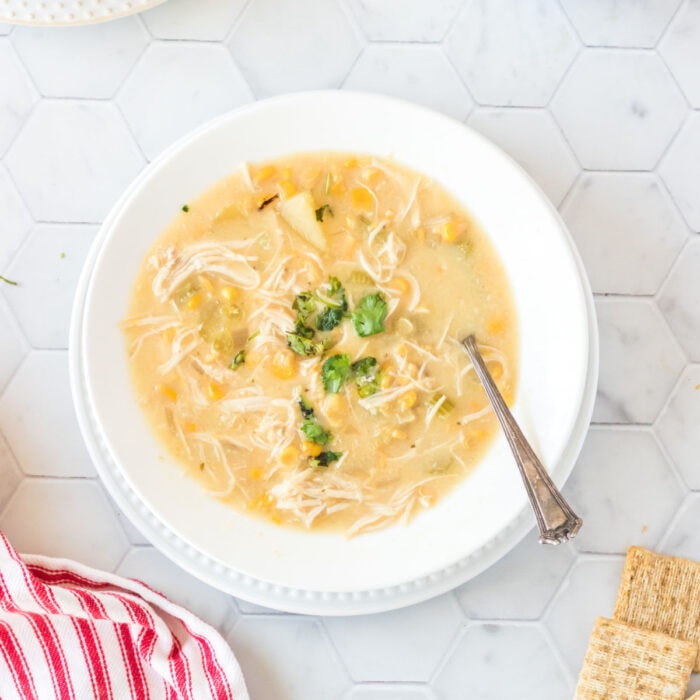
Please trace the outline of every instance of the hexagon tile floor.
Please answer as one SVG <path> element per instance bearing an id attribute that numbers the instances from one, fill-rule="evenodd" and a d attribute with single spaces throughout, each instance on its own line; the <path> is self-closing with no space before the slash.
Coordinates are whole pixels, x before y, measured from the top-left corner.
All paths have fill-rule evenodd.
<path id="1" fill-rule="evenodd" d="M 93 565 L 144 579 L 222 630 L 239 657 L 254 700 L 433 700 L 527 698 L 558 700 L 571 696 L 594 616 L 611 614 L 625 549 L 632 542 L 700 560 L 700 237 L 700 0 L 488 0 L 171 0 L 143 15 L 101 25 L 56 30 L 0 25 L 0 273 L 20 285 L 0 284 L 0 526 L 19 550 L 73 557 Z M 575 544 L 544 550 L 532 536 L 488 572 L 451 593 L 409 609 L 368 617 L 321 619 L 274 613 L 214 591 L 165 561 L 117 511 L 97 479 L 78 432 L 68 388 L 67 329 L 73 292 L 87 249 L 108 209 L 128 182 L 170 142 L 202 121 L 255 99 L 289 90 L 340 87 L 391 93 L 433 106 L 486 134 L 522 163 L 561 211 L 580 249 L 595 292 L 601 333 L 601 374 L 593 425 L 566 493 L 587 522 Z"/>

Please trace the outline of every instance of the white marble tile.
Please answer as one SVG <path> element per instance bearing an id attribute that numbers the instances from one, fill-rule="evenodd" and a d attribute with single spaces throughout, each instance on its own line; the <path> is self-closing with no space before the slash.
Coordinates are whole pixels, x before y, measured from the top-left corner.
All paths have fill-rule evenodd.
<path id="1" fill-rule="evenodd" d="M 700 232 L 700 201 L 696 184 L 700 179 L 700 113 L 693 112 L 668 150 L 659 167 L 659 172 L 689 226 L 696 232 Z"/>
<path id="2" fill-rule="evenodd" d="M 679 511 L 678 516 L 672 524 L 668 532 L 661 542 L 658 551 L 669 555 L 688 558 L 695 561 L 700 560 L 700 493 L 691 493 Z"/>
<path id="3" fill-rule="evenodd" d="M 28 69 L 41 93 L 46 96 L 63 97 L 107 98 L 114 94 L 147 44 L 147 36 L 136 18 L 131 17 L 116 21 L 77 27 L 41 27 L 19 26 L 13 34 L 12 41 L 24 64 Z"/>
<path id="4" fill-rule="evenodd" d="M 579 166 L 553 118 L 547 111 L 541 110 L 510 108 L 505 109 L 483 108 L 475 111 L 468 120 L 468 124 L 501 147 L 525 169 L 556 206 L 560 203 L 570 188 L 580 170 Z"/>
<path id="5" fill-rule="evenodd" d="M 629 546 L 638 545 L 653 549 L 660 539 L 684 498 L 685 491 L 660 449 L 650 429 L 594 427 L 589 432 L 576 466 L 564 489 L 564 495 L 583 519 L 584 525 L 574 541 L 576 548 L 583 552 L 624 554 Z"/>
<path id="6" fill-rule="evenodd" d="M 272 617 L 253 616 L 240 619 L 228 634 L 227 638 L 241 666 L 251 698 L 282 700 L 309 700 L 313 698 L 339 698 L 350 686 L 350 680 L 335 654 L 318 620 L 312 618 L 277 616 Z"/>
<path id="7" fill-rule="evenodd" d="M 700 360 L 700 314 L 698 304 L 700 297 L 700 279 L 698 272 L 700 261 L 700 241 L 695 237 L 684 249 L 661 291 L 658 301 L 660 307 L 667 321 L 681 345 L 692 360 L 696 361 Z"/>
<path id="8" fill-rule="evenodd" d="M 67 353 L 60 351 L 50 352 L 36 351 L 31 353 L 20 367 L 0 397 L 0 424 L 23 472 L 30 475 L 70 477 L 94 476 L 94 468 L 85 448 L 71 404 Z"/>
<path id="9" fill-rule="evenodd" d="M 6 169 L 0 166 L 0 210 L 3 214 L 0 218 L 0 273 L 4 270 L 32 226 L 32 220 Z"/>
<path id="10" fill-rule="evenodd" d="M 343 87 L 348 89 L 386 94 L 420 103 L 460 120 L 464 119 L 473 107 L 473 102 L 460 79 L 440 48 L 432 46 L 376 44 L 367 47 L 353 67 Z"/>
<path id="11" fill-rule="evenodd" d="M 0 517 L 0 527 L 15 548 L 21 553 L 29 553 L 74 559 L 89 566 L 112 571 L 127 551 L 128 543 L 98 483 L 91 480 L 25 479 L 20 485 Z"/>
<path id="12" fill-rule="evenodd" d="M 586 45 L 595 46 L 653 48 L 683 0 L 597 0 L 593 2 L 586 0 L 561 0 L 562 6 Z"/>
<path id="13" fill-rule="evenodd" d="M 270 615 L 279 614 L 290 615 L 290 613 L 282 612 L 253 603 L 239 598 L 234 598 L 237 609 L 243 614 L 260 615 Z"/>
<path id="14" fill-rule="evenodd" d="M 75 288 L 87 253 L 97 229 L 89 225 L 39 225 L 30 235 L 8 269 L 8 276 L 22 282 L 6 297 L 32 346 L 36 348 L 67 348 L 70 318 Z"/>
<path id="15" fill-rule="evenodd" d="M 653 174 L 641 173 L 583 173 L 560 212 L 574 238 L 583 259 L 593 291 L 599 293 L 650 295 L 656 293 L 688 237 L 687 227 L 661 184 Z"/>
<path id="16" fill-rule="evenodd" d="M 488 105 L 544 106 L 548 103 L 556 87 L 574 58 L 579 48 L 578 40 L 557 3 L 540 0 L 524 0 L 514 3 L 509 0 L 467 0 L 465 7 L 447 38 L 447 50 L 470 91 L 478 103 Z"/>
<path id="17" fill-rule="evenodd" d="M 433 42 L 440 41 L 446 34 L 458 10 L 462 4 L 462 0 L 398 0 L 348 0 L 348 4 L 367 38 L 373 41 L 394 41 Z"/>
<path id="18" fill-rule="evenodd" d="M 251 93 L 227 51 L 221 46 L 179 43 L 154 43 L 142 57 L 117 97 L 118 101 L 139 143 L 150 160 L 166 147 L 192 129 L 211 119 L 251 100 Z"/>
<path id="19" fill-rule="evenodd" d="M 119 508 L 110 497 L 110 502 L 112 509 L 120 524 L 121 529 L 125 532 L 127 538 L 132 545 L 149 545 L 150 542 Z"/>
<path id="20" fill-rule="evenodd" d="M 595 557 L 589 556 L 581 556 L 575 564 L 566 582 L 556 596 L 544 619 L 563 658 L 574 677 L 578 676 L 588 644 L 588 640 L 596 617 L 612 617 L 624 561 L 622 556 Z"/>
<path id="21" fill-rule="evenodd" d="M 402 685 L 385 683 L 386 684 L 364 684 L 354 686 L 343 698 L 343 700 L 434 700 L 435 696 L 427 687 Z"/>
<path id="22" fill-rule="evenodd" d="M 644 51 L 602 49 L 585 51 L 569 72 L 552 102 L 552 110 L 580 161 L 586 169 L 613 170 L 644 170 L 653 168 L 674 136 L 687 114 L 687 105 L 672 77 L 659 57 L 652 52 Z"/>
<path id="23" fill-rule="evenodd" d="M 339 0 L 298 0 L 293 3 L 280 3 L 275 0 L 252 0 L 243 13 L 228 42 L 229 48 L 256 96 L 263 97 L 291 91 L 336 87 L 342 83 L 362 48 L 362 41 Z"/>
<path id="24" fill-rule="evenodd" d="M 225 38 L 245 5 L 247 0 L 168 0 L 168 2 L 142 13 L 141 17 L 152 36 L 161 39 L 170 39 L 219 41 Z"/>
<path id="25" fill-rule="evenodd" d="M 399 611 L 366 616 L 344 617 L 327 617 L 324 622 L 329 634 L 355 681 L 427 681 L 433 673 L 449 645 L 464 622 L 460 609 L 451 595 L 444 595 Z M 372 639 L 371 646 L 366 643 L 367 639 Z"/>
<path id="26" fill-rule="evenodd" d="M 4 298 L 11 298 L 17 287 L 11 286 L 7 289 L 3 289 L 0 295 L 0 327 L 1 331 L 0 350 L 0 393 L 16 371 L 22 361 L 29 351 L 29 347 L 9 306 Z M 6 283 L 0 280 L 0 284 L 4 287 Z"/>
<path id="27" fill-rule="evenodd" d="M 515 694 L 520 697 L 541 700 L 558 700 L 570 696 L 571 688 L 542 631 L 536 626 L 500 623 L 496 624 L 482 623 L 470 626 L 463 634 L 456 647 L 436 676 L 434 685 L 440 700 L 463 700 L 467 698 L 477 698 L 481 700 L 502 700 Z"/>
<path id="28" fill-rule="evenodd" d="M 235 614 L 235 609 L 230 596 L 198 580 L 172 562 L 152 547 L 138 547 L 130 550 L 117 568 L 116 573 L 122 576 L 138 579 L 161 593 L 173 602 L 189 610 L 206 622 L 221 631 L 228 625 Z"/>
<path id="29" fill-rule="evenodd" d="M 144 161 L 119 112 L 112 104 L 94 101 L 46 101 L 35 110 L 24 129 L 8 153 L 6 162 L 32 214 L 39 221 L 100 222 L 122 192 L 143 166 Z"/>
<path id="30" fill-rule="evenodd" d="M 533 529 L 512 551 L 483 573 L 460 587 L 456 591 L 457 598 L 466 614 L 470 619 L 503 620 L 533 620 L 539 618 L 572 564 L 575 556 L 573 546 L 569 544 L 558 547 L 543 547 Z"/>
<path id="31" fill-rule="evenodd" d="M 14 27 L 15 26 L 10 24 L 4 23 L 0 23 L 0 36 L 4 36 L 10 34 L 12 31 Z"/>
<path id="32" fill-rule="evenodd" d="M 664 408 L 655 427 L 655 431 L 690 489 L 700 490 L 700 464 L 698 460 L 700 453 L 700 395 L 700 366 L 689 366 L 684 372 L 674 390 L 668 403 Z"/>
<path id="33" fill-rule="evenodd" d="M 698 68 L 700 61 L 700 2 L 696 0 L 689 0 L 676 15 L 658 48 L 659 52 L 675 76 L 686 96 L 694 107 L 700 107 L 700 72 Z"/>
<path id="34" fill-rule="evenodd" d="M 0 155 L 5 152 L 23 125 L 38 97 L 27 72 L 18 58 L 9 40 L 2 38 L 0 42 L 0 95 Z"/>
<path id="35" fill-rule="evenodd" d="M 9 447 L 2 433 L 0 431 L 0 514 L 21 481 L 22 476 L 16 462 L 16 460 Z"/>
<path id="36" fill-rule="evenodd" d="M 600 370 L 597 396 L 592 421 L 602 423 L 652 423 L 656 418 L 685 364 L 685 358 L 658 309 L 652 301 L 644 299 L 598 299 L 596 305 L 600 337 Z"/>

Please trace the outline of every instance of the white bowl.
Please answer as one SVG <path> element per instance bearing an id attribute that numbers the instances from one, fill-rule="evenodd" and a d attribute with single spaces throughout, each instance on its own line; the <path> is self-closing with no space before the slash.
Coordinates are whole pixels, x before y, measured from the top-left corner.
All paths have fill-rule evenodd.
<path id="1" fill-rule="evenodd" d="M 505 265 L 515 298 L 520 327 L 520 376 L 514 415 L 560 486 L 573 466 L 590 419 L 597 375 L 597 340 L 590 291 L 573 245 L 555 210 L 529 177 L 495 146 L 465 126 L 417 105 L 372 95 L 332 91 L 287 95 L 237 110 L 193 132 L 153 162 L 124 195 L 103 226 L 84 271 L 74 313 L 71 364 L 74 394 L 82 430 L 101 476 L 118 503 L 153 542 L 188 570 L 214 585 L 256 602 L 303 612 L 349 613 L 391 608 L 425 598 L 474 575 L 508 550 L 532 526 L 525 493 L 504 438 L 498 438 L 476 471 L 441 502 L 409 523 L 348 540 L 341 535 L 285 529 L 233 510 L 206 494 L 160 446 L 146 423 L 132 391 L 119 321 L 124 318 L 132 284 L 145 253 L 182 205 L 247 161 L 259 161 L 298 151 L 339 150 L 388 155 L 442 183 L 477 217 Z"/>

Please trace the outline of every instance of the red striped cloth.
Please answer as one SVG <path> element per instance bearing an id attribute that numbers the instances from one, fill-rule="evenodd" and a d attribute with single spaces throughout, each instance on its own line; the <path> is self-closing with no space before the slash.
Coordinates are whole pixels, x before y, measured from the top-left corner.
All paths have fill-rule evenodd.
<path id="1" fill-rule="evenodd" d="M 39 556 L 19 556 L 0 531 L 0 696 L 2 700 L 99 699 L 176 700 L 249 700 L 239 666 L 230 648 L 217 632 L 192 614 L 140 582 L 89 568 L 73 561 Z"/>

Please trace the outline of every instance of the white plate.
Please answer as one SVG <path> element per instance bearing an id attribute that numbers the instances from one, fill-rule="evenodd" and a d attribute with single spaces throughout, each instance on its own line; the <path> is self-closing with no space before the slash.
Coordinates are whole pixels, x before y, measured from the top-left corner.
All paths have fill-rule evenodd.
<path id="1" fill-rule="evenodd" d="M 36 25 L 61 26 L 87 24 L 111 20 L 142 11 L 160 4 L 166 0 L 0 0 L 0 21 L 12 23 Z"/>
<path id="2" fill-rule="evenodd" d="M 258 160 L 300 150 L 335 149 L 392 154 L 399 160 L 442 181 L 481 222 L 504 261 L 514 289 L 521 325 L 521 376 L 515 413 L 560 485 L 572 469 L 590 420 L 597 376 L 597 335 L 589 288 L 573 245 L 554 209 L 518 166 L 482 137 L 458 123 L 417 106 L 377 96 L 326 92 L 291 95 L 253 105 L 221 118 L 190 135 L 153 162 L 124 195 L 103 226 L 84 271 L 74 311 L 71 350 L 73 388 L 81 426 L 102 478 L 119 504 L 152 541 L 187 570 L 214 585 L 259 604 L 301 612 L 349 614 L 399 607 L 434 595 L 476 575 L 511 548 L 532 525 L 524 493 L 504 440 L 498 440 L 476 472 L 439 505 L 406 527 L 394 527 L 349 541 L 340 536 L 286 530 L 252 519 L 214 501 L 183 475 L 182 469 L 164 455 L 145 424 L 130 388 L 118 321 L 124 314 L 132 280 L 145 252 L 180 205 L 233 170 L 241 160 Z"/>

